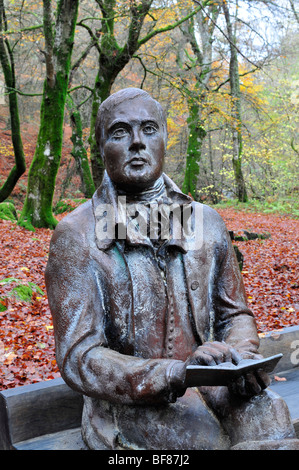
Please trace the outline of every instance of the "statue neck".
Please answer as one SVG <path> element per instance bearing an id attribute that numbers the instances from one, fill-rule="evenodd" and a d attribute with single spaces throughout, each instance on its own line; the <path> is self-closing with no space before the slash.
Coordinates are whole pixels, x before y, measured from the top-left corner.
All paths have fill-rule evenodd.
<path id="1" fill-rule="evenodd" d="M 165 191 L 165 185 L 164 180 L 162 174 L 153 184 L 153 185 L 139 192 L 133 193 L 124 190 L 117 187 L 116 188 L 118 194 L 126 197 L 128 202 L 147 202 L 155 200 L 162 195 Z"/>

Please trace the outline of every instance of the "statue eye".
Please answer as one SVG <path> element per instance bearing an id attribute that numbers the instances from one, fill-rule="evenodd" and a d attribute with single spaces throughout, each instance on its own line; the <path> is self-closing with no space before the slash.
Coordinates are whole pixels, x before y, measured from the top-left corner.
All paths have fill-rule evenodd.
<path id="1" fill-rule="evenodd" d="M 155 125 L 151 124 L 148 124 L 143 127 L 143 132 L 148 135 L 153 134 L 156 132 L 157 132 L 157 127 Z"/>
<path id="2" fill-rule="evenodd" d="M 112 138 L 121 138 L 127 135 L 128 134 L 128 130 L 126 128 L 122 127 L 120 128 L 118 128 L 113 131 L 111 135 Z"/>

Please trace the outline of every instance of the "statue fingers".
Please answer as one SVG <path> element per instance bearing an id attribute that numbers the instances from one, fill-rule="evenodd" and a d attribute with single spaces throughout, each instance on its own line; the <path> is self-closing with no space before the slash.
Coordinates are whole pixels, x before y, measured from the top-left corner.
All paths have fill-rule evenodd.
<path id="1" fill-rule="evenodd" d="M 268 373 L 261 369 L 258 369 L 255 374 L 256 378 L 262 389 L 264 389 L 268 387 L 270 385 L 271 381 L 270 377 L 269 377 Z"/>

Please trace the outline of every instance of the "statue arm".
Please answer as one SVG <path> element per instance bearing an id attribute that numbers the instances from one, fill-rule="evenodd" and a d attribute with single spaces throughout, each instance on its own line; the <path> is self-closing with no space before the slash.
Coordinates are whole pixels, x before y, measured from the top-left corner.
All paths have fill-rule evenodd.
<path id="1" fill-rule="evenodd" d="M 104 328 L 104 302 L 101 288 L 93 270 L 90 253 L 82 236 L 71 230 L 65 221 L 57 227 L 51 243 L 51 247 L 46 272 L 46 280 L 49 302 L 54 326 L 57 362 L 62 376 L 70 387 L 86 395 L 121 403 L 162 403 L 175 401 L 177 397 L 175 379 L 171 372 L 174 363 L 181 362 L 164 359 L 146 359 L 125 355 L 108 348 Z"/>
<path id="2" fill-rule="evenodd" d="M 235 350 L 240 359 L 259 359 L 263 357 L 258 353 L 259 341 L 255 319 L 252 312 L 247 306 L 246 295 L 242 277 L 239 268 L 232 244 L 226 228 L 224 231 L 224 245 L 225 249 L 220 264 L 215 287 L 214 303 L 215 307 L 215 331 L 217 340 Z M 259 393 L 270 385 L 270 379 L 267 373 L 262 370 L 248 373 L 241 377 L 231 385 L 230 390 L 235 394 L 248 397 Z"/>
<path id="3" fill-rule="evenodd" d="M 222 258 L 219 262 L 219 270 L 217 274 L 214 290 L 215 322 L 215 330 L 217 341 L 223 341 L 237 350 L 243 358 L 253 358 L 257 353 L 259 345 L 259 339 L 255 320 L 252 312 L 247 305 L 246 295 L 242 277 L 232 244 L 226 228 L 224 228 L 222 249 L 218 251 L 222 254 Z"/>

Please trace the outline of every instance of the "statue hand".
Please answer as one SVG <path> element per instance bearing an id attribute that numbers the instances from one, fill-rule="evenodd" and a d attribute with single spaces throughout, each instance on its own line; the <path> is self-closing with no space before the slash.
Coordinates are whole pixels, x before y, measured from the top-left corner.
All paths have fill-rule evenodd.
<path id="1" fill-rule="evenodd" d="M 187 360 L 187 365 L 203 365 L 214 366 L 220 364 L 224 362 L 228 362 L 236 364 L 241 360 L 241 357 L 236 350 L 227 344 L 223 342 L 213 341 L 215 342 L 206 342 L 201 345 L 195 351 Z"/>
<path id="2" fill-rule="evenodd" d="M 263 390 L 269 386 L 271 381 L 269 375 L 265 371 L 261 369 L 256 370 L 248 373 L 241 377 L 230 385 L 229 388 L 232 393 L 245 397 L 250 397 L 259 394 Z M 258 360 L 263 359 L 262 355 L 250 353 L 248 351 L 248 354 L 242 353 L 243 358 L 246 358 L 254 360 Z"/>

